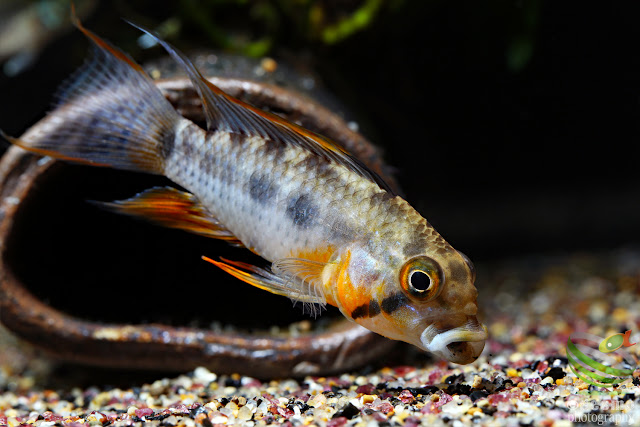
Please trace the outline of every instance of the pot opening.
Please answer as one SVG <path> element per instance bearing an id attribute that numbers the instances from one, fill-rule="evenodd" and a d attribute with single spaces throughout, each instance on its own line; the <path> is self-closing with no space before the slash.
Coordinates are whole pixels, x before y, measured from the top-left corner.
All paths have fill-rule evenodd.
<path id="1" fill-rule="evenodd" d="M 332 306 L 317 321 L 302 311 L 302 304 L 293 305 L 289 299 L 257 289 L 234 278 L 201 259 L 202 254 L 216 259 L 220 256 L 264 266 L 267 262 L 243 248 L 235 248 L 224 242 L 158 226 L 101 209 L 87 201 L 109 201 L 126 198 L 153 186 L 176 185 L 162 177 L 83 166 L 56 163 L 40 176 L 17 212 L 13 228 L 7 240 L 6 265 L 29 291 L 53 307 L 72 316 L 96 322 L 141 324 L 151 323 L 204 328 L 224 328 L 230 325 L 241 330 L 267 330 L 274 326 L 282 327 L 309 319 L 314 330 L 326 326 L 329 321 L 342 315 Z"/>

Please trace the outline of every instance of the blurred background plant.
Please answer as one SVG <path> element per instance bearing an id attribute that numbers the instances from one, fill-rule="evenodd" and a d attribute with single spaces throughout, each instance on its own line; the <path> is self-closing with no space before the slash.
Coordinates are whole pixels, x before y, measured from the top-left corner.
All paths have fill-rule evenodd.
<path id="1" fill-rule="evenodd" d="M 408 0 L 230 0 L 131 1 L 119 0 L 98 6 L 97 0 L 75 0 L 78 15 L 82 20 L 93 14 L 110 18 L 114 14 L 148 26 L 167 39 L 183 39 L 184 33 L 189 33 L 198 40 L 198 44 L 255 57 L 267 55 L 277 48 L 304 48 L 335 45 L 362 31 L 376 31 L 376 21 L 388 19 L 388 14 L 397 14 L 411 7 Z M 41 50 L 48 44 L 70 30 L 70 0 L 4 0 L 0 4 L 0 61 L 4 62 L 3 71 L 8 76 L 16 75 L 32 64 Z M 523 68 L 531 57 L 540 1 L 523 2 L 523 7 L 513 8 L 506 4 L 504 18 L 510 32 L 507 53 L 507 62 L 514 71 Z M 139 47 L 146 48 L 152 45 L 142 37 Z M 91 16 L 92 20 L 100 20 L 100 16 Z M 437 0 L 424 2 L 438 4 Z"/>

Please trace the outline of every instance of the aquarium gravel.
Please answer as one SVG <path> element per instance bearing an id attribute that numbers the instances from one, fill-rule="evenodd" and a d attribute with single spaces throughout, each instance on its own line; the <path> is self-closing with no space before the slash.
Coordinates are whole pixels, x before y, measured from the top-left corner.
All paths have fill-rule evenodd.
<path id="1" fill-rule="evenodd" d="M 473 364 L 462 366 L 435 360 L 404 345 L 378 365 L 334 376 L 291 379 L 261 380 L 240 375 L 218 375 L 203 367 L 187 373 L 138 382 L 126 387 L 110 385 L 108 381 L 91 377 L 91 371 L 72 367 L 68 378 L 60 379 L 59 367 L 1 329 L 0 338 L 0 426 L 116 426 L 151 425 L 163 426 L 270 425 L 320 425 L 335 426 L 416 425 L 567 426 L 574 423 L 595 424 L 640 425 L 640 371 L 637 367 L 640 344 L 627 349 L 636 359 L 633 373 L 616 386 L 607 389 L 597 388 L 580 379 L 572 372 L 566 353 L 566 341 L 573 333 L 586 332 L 602 337 L 631 330 L 633 338 L 640 336 L 640 250 L 621 250 L 609 253 L 521 258 L 479 267 L 478 284 L 482 317 L 489 327 L 490 339 L 482 356 Z"/>

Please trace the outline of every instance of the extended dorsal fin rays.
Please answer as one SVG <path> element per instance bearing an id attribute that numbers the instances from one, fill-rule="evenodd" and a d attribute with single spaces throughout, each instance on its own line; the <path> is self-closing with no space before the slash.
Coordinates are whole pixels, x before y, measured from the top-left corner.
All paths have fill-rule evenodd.
<path id="1" fill-rule="evenodd" d="M 156 35 L 153 31 L 149 30 L 144 27 L 126 19 L 124 19 L 125 22 L 145 33 L 151 37 L 165 49 L 172 57 L 172 58 L 182 66 L 192 81 L 194 81 L 194 76 L 200 79 L 205 80 L 199 71 L 187 57 L 167 42 Z M 221 118 L 216 115 L 216 111 L 211 102 L 212 100 L 205 96 L 201 85 L 194 84 L 194 87 L 198 93 L 203 103 L 203 107 L 207 124 L 207 129 L 210 130 L 215 127 L 215 125 Z"/>
<path id="2" fill-rule="evenodd" d="M 392 190 L 382 178 L 343 148 L 335 143 L 313 132 L 303 128 L 276 115 L 259 109 L 227 94 L 218 87 L 207 80 L 184 54 L 149 30 L 132 22 L 126 21 L 131 25 L 146 33 L 164 48 L 185 70 L 201 98 L 207 123 L 207 129 L 211 130 L 220 128 L 233 133 L 245 133 L 257 135 L 275 141 L 281 141 L 301 147 L 315 154 L 323 157 L 342 165 L 377 184 L 389 193 L 393 194 Z"/>

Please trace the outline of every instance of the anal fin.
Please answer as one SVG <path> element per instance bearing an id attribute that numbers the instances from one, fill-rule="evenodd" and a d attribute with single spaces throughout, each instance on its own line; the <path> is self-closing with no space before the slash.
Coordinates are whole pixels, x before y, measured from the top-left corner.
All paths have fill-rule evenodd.
<path id="1" fill-rule="evenodd" d="M 138 194 L 132 198 L 108 203 L 100 202 L 93 202 L 115 212 L 145 219 L 160 225 L 171 228 L 176 228 L 207 237 L 224 240 L 236 245 L 243 245 L 240 241 L 216 219 L 206 209 L 193 194 L 168 187 L 154 187 Z"/>

